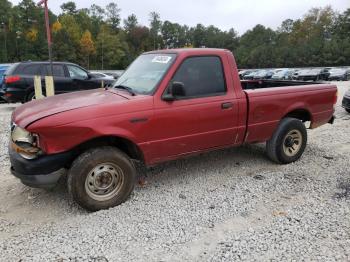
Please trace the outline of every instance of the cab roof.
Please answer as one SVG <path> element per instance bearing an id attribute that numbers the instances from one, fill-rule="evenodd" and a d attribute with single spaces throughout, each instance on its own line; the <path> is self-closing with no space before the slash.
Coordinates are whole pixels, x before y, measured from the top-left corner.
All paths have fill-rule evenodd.
<path id="1" fill-rule="evenodd" d="M 176 49 L 168 49 L 156 50 L 148 52 L 143 53 L 146 54 L 153 54 L 166 53 L 185 54 L 194 54 L 199 53 L 203 54 L 204 53 L 208 53 L 212 54 L 215 53 L 230 52 L 230 51 L 226 49 L 210 48 L 180 48 Z"/>

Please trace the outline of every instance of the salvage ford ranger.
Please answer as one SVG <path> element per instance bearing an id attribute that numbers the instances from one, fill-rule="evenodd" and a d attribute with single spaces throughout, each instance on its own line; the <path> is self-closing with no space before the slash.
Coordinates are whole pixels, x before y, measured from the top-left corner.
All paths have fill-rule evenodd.
<path id="1" fill-rule="evenodd" d="M 312 129 L 334 121 L 334 106 L 337 100 L 337 89 L 335 85 L 293 81 L 255 80 L 240 80 L 234 57 L 228 50 L 202 48 L 155 51 L 142 54 L 133 62 L 112 88 L 92 90 L 60 95 L 30 102 L 17 108 L 12 115 L 10 149 L 11 173 L 25 184 L 34 187 L 52 187 L 67 172 L 68 191 L 76 202 L 86 209 L 93 211 L 109 208 L 124 203 L 133 190 L 136 178 L 135 159 L 148 166 L 190 155 L 217 149 L 251 143 L 266 142 L 266 154 L 272 161 L 282 164 L 287 164 L 298 160 L 303 153 L 307 142 L 306 126 Z"/>

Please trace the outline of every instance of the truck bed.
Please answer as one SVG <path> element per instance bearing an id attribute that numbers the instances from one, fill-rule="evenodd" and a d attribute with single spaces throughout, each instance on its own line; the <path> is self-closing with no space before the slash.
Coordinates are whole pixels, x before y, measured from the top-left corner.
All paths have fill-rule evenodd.
<path id="1" fill-rule="evenodd" d="M 323 84 L 319 82 L 295 81 L 287 80 L 241 80 L 241 85 L 243 90 L 256 89 L 268 88 L 275 87 L 282 87 L 299 86 L 312 85 Z"/>
<path id="2" fill-rule="evenodd" d="M 329 122 L 334 110 L 333 106 L 335 95 L 337 89 L 335 85 L 311 82 L 291 81 L 286 81 L 260 80 L 258 81 L 243 81 L 242 85 L 248 102 L 247 125 L 247 132 L 245 142 L 251 143 L 256 142 L 260 142 L 268 140 L 273 132 L 277 127 L 280 120 L 292 113 L 292 118 L 296 115 L 301 115 L 304 117 L 297 117 L 311 122 L 311 129 Z"/>

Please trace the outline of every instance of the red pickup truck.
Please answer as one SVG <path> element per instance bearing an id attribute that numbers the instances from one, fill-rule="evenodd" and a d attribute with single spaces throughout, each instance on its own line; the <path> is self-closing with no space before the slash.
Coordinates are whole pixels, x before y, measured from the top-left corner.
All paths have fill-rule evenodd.
<path id="1" fill-rule="evenodd" d="M 107 208 L 120 204 L 126 200 L 134 188 L 136 173 L 133 161 L 138 160 L 148 166 L 190 155 L 226 147 L 239 146 L 245 143 L 253 143 L 266 142 L 266 149 L 268 157 L 275 162 L 285 164 L 298 160 L 304 151 L 307 142 L 306 121 L 309 128 L 315 128 L 327 123 L 333 123 L 334 106 L 337 99 L 337 89 L 335 85 L 293 81 L 252 80 L 248 81 L 240 81 L 236 64 L 232 53 L 226 50 L 204 49 L 183 49 L 148 52 L 139 56 L 118 80 L 113 88 L 92 90 L 60 95 L 28 103 L 17 108 L 13 113 L 11 128 L 11 142 L 9 148 L 12 174 L 20 179 L 24 184 L 35 187 L 47 187 L 55 185 L 64 172 L 61 170 L 68 170 L 68 189 L 73 198 L 83 207 L 93 211 Z"/>

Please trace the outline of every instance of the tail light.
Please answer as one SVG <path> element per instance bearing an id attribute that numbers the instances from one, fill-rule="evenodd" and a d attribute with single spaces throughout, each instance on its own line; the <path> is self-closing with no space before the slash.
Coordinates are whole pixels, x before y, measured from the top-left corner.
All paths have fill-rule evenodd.
<path id="1" fill-rule="evenodd" d="M 19 81 L 22 79 L 18 76 L 6 76 L 5 79 L 5 83 L 8 84 L 14 83 Z"/>

